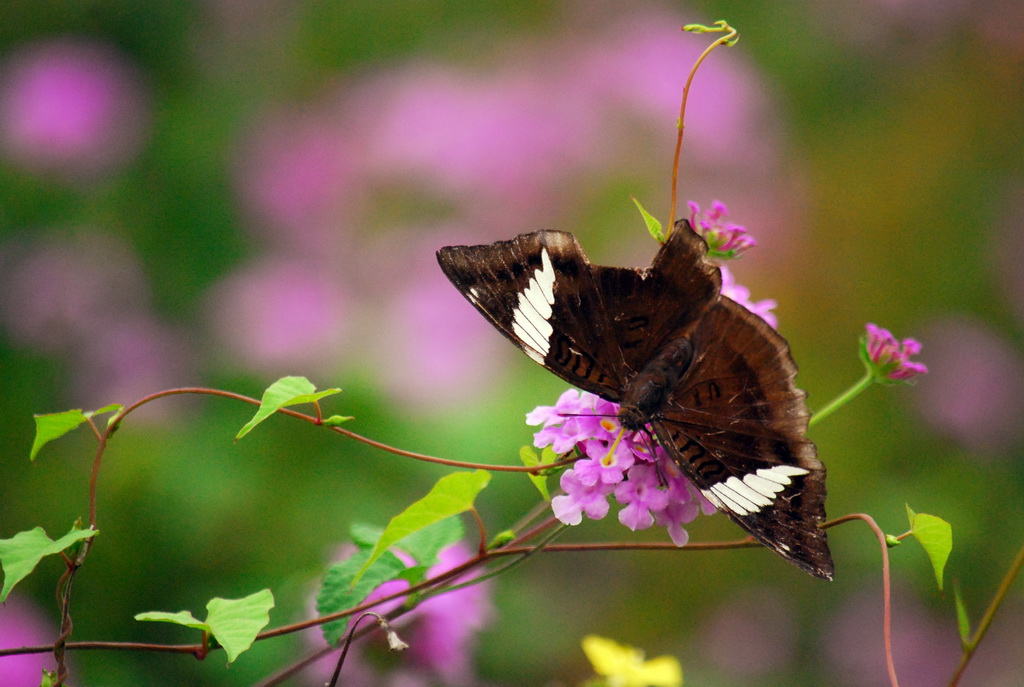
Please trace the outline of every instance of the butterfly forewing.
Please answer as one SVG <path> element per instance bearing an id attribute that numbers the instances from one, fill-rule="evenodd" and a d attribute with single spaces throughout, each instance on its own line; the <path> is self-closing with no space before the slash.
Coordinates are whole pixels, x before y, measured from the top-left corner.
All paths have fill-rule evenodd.
<path id="1" fill-rule="evenodd" d="M 541 231 L 488 245 L 447 247 L 438 251 L 438 260 L 443 271 L 464 296 L 503 333 L 533 359 L 573 385 L 616 402 L 623 385 L 623 362 L 599 295 L 590 264 L 574 236 L 565 232 Z"/>

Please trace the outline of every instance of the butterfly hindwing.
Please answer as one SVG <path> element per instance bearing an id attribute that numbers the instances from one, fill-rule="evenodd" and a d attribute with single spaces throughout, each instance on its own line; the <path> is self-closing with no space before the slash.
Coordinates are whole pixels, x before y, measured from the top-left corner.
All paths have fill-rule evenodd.
<path id="1" fill-rule="evenodd" d="M 808 419 L 803 393 L 793 385 L 796 369 L 784 340 L 763 320 L 725 297 L 703 317 L 691 338 L 696 353 L 693 362 L 653 425 L 660 442 L 708 499 L 766 545 L 811 574 L 831 580 L 833 567 L 825 532 L 818 527 L 824 519 L 825 471 L 813 443 L 804 437 Z"/>
<path id="2" fill-rule="evenodd" d="M 503 333 L 534 360 L 575 386 L 615 401 L 624 383 L 621 376 L 624 366 L 613 338 L 590 263 L 573 235 L 556 231 L 540 231 L 487 245 L 446 247 L 438 251 L 438 260 L 443 271 L 464 296 Z"/>

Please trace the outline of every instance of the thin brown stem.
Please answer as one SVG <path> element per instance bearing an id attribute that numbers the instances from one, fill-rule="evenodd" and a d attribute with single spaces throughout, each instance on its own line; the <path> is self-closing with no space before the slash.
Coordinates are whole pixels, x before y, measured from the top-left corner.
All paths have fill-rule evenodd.
<path id="1" fill-rule="evenodd" d="M 828 523 L 822 527 L 830 527 L 848 521 L 858 519 L 867 523 L 877 537 L 881 549 L 882 561 L 883 589 L 883 637 L 888 675 L 891 687 L 898 687 L 898 681 L 894 664 L 891 636 L 891 595 L 890 572 L 888 550 L 885 534 L 870 515 L 859 513 L 844 516 Z"/>
<path id="2" fill-rule="evenodd" d="M 404 450 L 379 442 L 338 426 L 331 426 L 329 430 L 383 451 L 399 456 L 436 464 L 465 469 L 479 469 L 504 472 L 513 472 L 536 473 L 569 465 L 575 462 L 574 458 L 536 466 L 519 466 L 478 463 L 452 460 Z M 145 404 L 166 396 L 185 394 L 212 395 L 228 398 L 259 406 L 260 400 L 237 393 L 202 387 L 186 387 L 162 391 L 143 398 L 124 409 L 107 430 L 107 437 L 126 415 Z M 321 421 L 315 416 L 303 413 L 287 408 L 280 408 L 278 413 L 306 421 L 315 425 L 323 425 Z"/>
<path id="3" fill-rule="evenodd" d="M 666 225 L 666 235 L 670 234 L 674 227 L 676 219 L 677 193 L 682 144 L 683 140 L 685 111 L 690 88 L 697 70 L 706 57 L 719 45 L 735 42 L 739 33 L 733 28 L 724 22 L 718 22 L 719 30 L 729 30 L 727 34 L 717 39 L 702 52 L 691 69 L 683 88 L 677 125 L 677 132 L 676 143 L 673 161 L 673 169 L 671 181 L 671 200 L 669 221 Z"/>

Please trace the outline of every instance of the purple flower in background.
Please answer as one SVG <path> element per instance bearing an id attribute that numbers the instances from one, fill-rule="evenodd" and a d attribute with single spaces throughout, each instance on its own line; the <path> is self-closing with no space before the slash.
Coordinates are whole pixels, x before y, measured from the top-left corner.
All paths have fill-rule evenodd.
<path id="1" fill-rule="evenodd" d="M 910 338 L 899 341 L 890 332 L 869 322 L 866 326 L 867 334 L 862 339 L 861 357 L 877 381 L 885 383 L 904 382 L 918 375 L 927 373 L 927 367 L 923 364 L 910 360 L 911 357 L 919 354 L 922 346 L 917 340 Z"/>
<path id="2" fill-rule="evenodd" d="M 353 684 L 368 685 L 428 685 L 437 684 L 454 685 L 475 684 L 473 660 L 477 635 L 490 623 L 495 613 L 491 600 L 493 589 L 488 581 L 427 598 L 414 609 L 394 621 L 392 625 L 409 647 L 400 667 L 381 675 L 363 654 L 372 645 L 379 644 L 383 639 L 380 633 L 374 632 L 355 643 L 341 675 Z M 456 543 L 439 552 L 437 563 L 427 570 L 428 579 L 453 569 L 472 558 L 471 550 L 462 543 Z M 407 589 L 409 585 L 406 580 L 392 580 L 382 584 L 367 596 L 366 601 L 372 601 Z M 323 685 L 322 675 L 333 670 L 338 655 L 333 654 L 316 663 L 307 676 L 316 680 L 315 684 Z M 372 608 L 378 613 L 385 614 L 404 604 L 405 598 L 399 597 Z M 414 565 L 415 561 L 401 550 L 395 550 L 396 555 L 407 565 Z M 340 558 L 344 559 L 355 553 L 355 546 L 344 546 Z M 323 645 L 322 634 L 310 635 L 318 647 Z M 460 576 L 449 583 L 465 581 Z"/>
<path id="3" fill-rule="evenodd" d="M 726 266 L 721 266 L 722 283 L 721 294 L 729 298 L 760 317 L 772 327 L 777 329 L 778 323 L 777 317 L 772 311 L 777 305 L 776 300 L 768 299 L 755 302 L 750 299 L 750 290 L 736 282 L 730 270 Z"/>
<path id="4" fill-rule="evenodd" d="M 353 104 L 367 106 L 373 117 L 366 122 L 364 143 L 373 175 L 393 183 L 394 176 L 411 176 L 437 191 L 462 195 L 468 199 L 482 198 L 491 216 L 495 197 L 511 208 L 520 202 L 524 207 L 534 206 L 593 144 L 593 135 L 582 113 L 561 103 L 558 80 L 542 80 L 512 71 L 481 75 L 435 66 L 424 66 L 374 82 L 355 95 Z"/>
<path id="5" fill-rule="evenodd" d="M 748 235 L 746 227 L 727 221 L 729 212 L 727 206 L 715 199 L 710 210 L 702 211 L 698 203 L 692 201 L 688 203 L 691 212 L 690 217 L 691 227 L 707 242 L 710 258 L 724 260 L 736 258 L 749 249 L 757 245 L 756 239 Z"/>
<path id="6" fill-rule="evenodd" d="M 433 246 L 426 241 L 409 240 L 402 252 L 393 247 L 387 249 L 390 262 L 374 267 L 380 273 L 402 275 L 388 280 L 398 290 L 388 293 L 376 293 L 377 300 L 370 304 L 377 309 L 372 315 L 371 341 L 368 345 L 377 375 L 395 398 L 420 412 L 440 412 L 455 405 L 463 405 L 492 387 L 501 375 L 494 363 L 496 358 L 511 353 L 493 333 L 490 326 L 452 286 L 437 267 Z M 387 341 L 389 346 L 380 346 L 379 341 Z"/>
<path id="7" fill-rule="evenodd" d="M 549 445 L 559 454 L 578 449 L 583 457 L 561 475 L 560 484 L 563 493 L 552 498 L 552 511 L 566 525 L 579 525 L 584 514 L 593 519 L 602 519 L 610 510 L 608 497 L 613 495 L 622 508 L 618 515 L 620 522 L 632 530 L 645 529 L 656 523 L 667 529 L 673 542 L 679 546 L 686 545 L 688 535 L 682 525 L 692 521 L 703 510 L 709 513 L 715 510 L 696 491 L 648 432 L 623 433 L 617 419 L 618 405 L 602 399 L 591 393 L 570 390 L 562 394 L 555 407 L 540 406 L 527 415 L 528 424 L 545 424 L 534 436 L 534 443 L 539 449 Z"/>
<path id="8" fill-rule="evenodd" d="M 0 608 L 0 648 L 13 648 L 52 643 L 57 635 L 57 629 L 45 620 L 40 612 L 28 601 L 14 594 Z M 52 653 L 10 656 L 0 657 L 0 684 L 13 687 L 35 685 L 39 685 L 43 669 L 55 670 L 56 666 Z"/>
<path id="9" fill-rule="evenodd" d="M 983 453 L 1010 451 L 1024 440 L 1024 425 L 1020 422 L 1024 413 L 1024 356 L 1007 338 L 985 323 L 968 318 L 947 318 L 930 325 L 926 331 L 932 368 L 928 375 L 920 379 L 913 398 L 923 418 L 936 432 L 954 439 L 962 445 Z"/>
<path id="10" fill-rule="evenodd" d="M 780 589 L 763 588 L 736 590 L 716 607 L 700 632 L 702 640 L 701 658 L 726 675 L 730 684 L 756 684 L 772 674 L 783 674 L 797 658 L 799 643 L 799 626 L 795 610 L 789 596 Z"/>
<path id="11" fill-rule="evenodd" d="M 249 265 L 224 279 L 212 292 L 209 313 L 211 324 L 219 341 L 232 358 L 243 365 L 275 374 L 298 366 L 326 371 L 334 370 L 343 354 L 342 346 L 347 334 L 347 300 L 340 288 L 317 264 L 291 260 L 267 261 Z"/>
<path id="12" fill-rule="evenodd" d="M 275 242 L 321 251 L 324 243 L 335 239 L 339 212 L 352 184 L 348 147 L 339 125 L 322 114 L 288 113 L 272 117 L 255 128 L 242 143 L 235 165 L 236 186 L 245 208 L 255 221 L 273 232 Z"/>
<path id="13" fill-rule="evenodd" d="M 877 589 L 870 587 L 849 596 L 829 617 L 828 624 L 818 635 L 821 646 L 820 654 L 832 678 L 829 683 L 838 687 L 871 687 L 888 684 L 883 641 L 879 628 L 882 622 L 882 607 Z M 909 588 L 896 588 L 892 595 L 892 645 L 901 687 L 930 687 L 947 683 L 955 668 L 960 651 L 955 628 L 950 627 L 949 618 L 934 612 Z M 968 684 L 1004 685 L 1012 682 L 972 682 Z"/>
<path id="14" fill-rule="evenodd" d="M 78 40 L 65 39 L 39 42 L 22 47 L 7 59 L 2 71 L 5 75 L 0 84 L 0 148 L 5 156 L 24 168 L 43 173 L 50 172 L 73 178 L 93 178 L 111 173 L 131 159 L 139 151 L 145 136 L 147 115 L 143 88 L 133 67 L 109 46 Z"/>
<path id="15" fill-rule="evenodd" d="M 75 404 L 96 407 L 115 401 L 126 403 L 157 390 L 178 384 L 189 374 L 189 345 L 175 329 L 159 319 L 150 306 L 147 286 L 136 256 L 126 245 L 101 233 L 56 233 L 28 245 L 6 244 L 0 259 L 0 324 L 12 341 L 67 360 L 76 381 L 70 385 Z M 162 413 L 156 406 L 143 410 L 143 416 Z"/>
<path id="16" fill-rule="evenodd" d="M 442 680 L 443 684 L 468 684 L 473 676 L 472 659 L 477 635 L 493 618 L 494 613 L 491 601 L 492 589 L 490 583 L 485 582 L 429 598 L 414 611 L 414 631 L 409 633 L 410 657 Z M 462 544 L 456 544 L 443 550 L 439 555 L 439 562 L 428 570 L 428 578 L 447 572 L 471 558 L 470 549 Z"/>

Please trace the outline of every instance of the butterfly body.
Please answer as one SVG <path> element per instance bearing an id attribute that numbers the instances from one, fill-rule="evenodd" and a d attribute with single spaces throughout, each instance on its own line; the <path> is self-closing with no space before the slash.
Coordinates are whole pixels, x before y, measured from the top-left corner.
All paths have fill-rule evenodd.
<path id="1" fill-rule="evenodd" d="M 627 431 L 649 431 L 706 498 L 764 544 L 812 575 L 831 580 L 833 567 L 824 530 L 825 471 L 813 443 L 804 436 L 809 415 L 802 392 L 794 386 L 796 368 L 784 339 L 760 318 L 721 294 L 721 271 L 707 259 L 705 242 L 681 220 L 647 269 L 592 266 L 572 234 L 546 230 L 487 245 L 446 247 L 437 252 L 440 266 L 456 287 L 492 324 L 536 362 L 573 385 L 620 405 L 619 421 Z"/>

